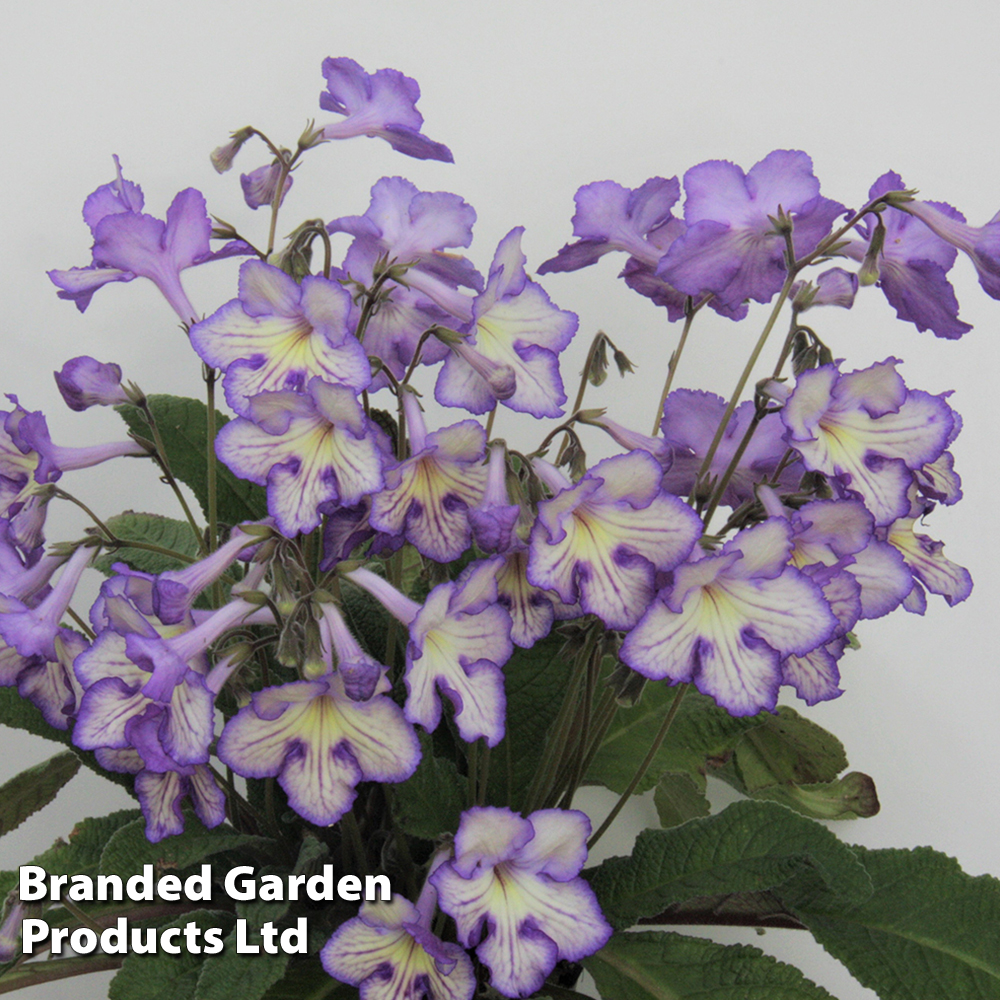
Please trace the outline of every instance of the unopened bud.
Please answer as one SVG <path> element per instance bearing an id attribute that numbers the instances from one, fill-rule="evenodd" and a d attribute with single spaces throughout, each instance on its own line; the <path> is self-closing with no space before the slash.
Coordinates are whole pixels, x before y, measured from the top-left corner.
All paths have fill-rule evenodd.
<path id="1" fill-rule="evenodd" d="M 887 192 L 881 196 L 880 201 L 886 205 L 896 207 L 914 201 L 919 189 L 906 189 L 904 190 Z"/>
<path id="2" fill-rule="evenodd" d="M 262 607 L 268 605 L 268 595 L 261 591 L 257 590 L 248 590 L 239 594 L 240 599 L 246 603 L 256 607 Z"/>
<path id="3" fill-rule="evenodd" d="M 238 152 L 244 143 L 253 136 L 253 128 L 245 127 L 232 133 L 230 142 L 215 149 L 210 155 L 211 162 L 215 170 L 220 174 L 228 171 L 231 167 Z"/>
<path id="4" fill-rule="evenodd" d="M 324 128 L 316 129 L 314 119 L 310 121 L 299 138 L 297 145 L 300 150 L 305 150 L 310 149 L 326 141 L 324 138 Z"/>
<path id="5" fill-rule="evenodd" d="M 608 341 L 603 332 L 599 332 L 596 337 L 591 357 L 591 363 L 586 375 L 591 384 L 596 387 L 602 385 L 606 379 L 608 366 L 607 349 Z"/>
<path id="6" fill-rule="evenodd" d="M 818 290 L 811 282 L 805 281 L 794 283 L 791 290 L 792 298 L 792 307 L 795 312 L 803 312 L 809 309 L 815 300 Z"/>
<path id="7" fill-rule="evenodd" d="M 265 539 L 273 537 L 275 533 L 273 526 L 265 523 L 246 523 L 238 526 L 238 529 L 241 533 L 254 538 Z"/>
<path id="8" fill-rule="evenodd" d="M 215 224 L 212 228 L 210 236 L 214 239 L 230 240 L 238 238 L 238 233 L 233 225 L 218 217 L 213 215 L 212 218 Z"/>
<path id="9" fill-rule="evenodd" d="M 858 272 L 858 280 L 861 286 L 873 285 L 880 279 L 879 259 L 882 253 L 886 233 L 886 229 L 880 214 L 861 266 Z"/>
<path id="10" fill-rule="evenodd" d="M 636 372 L 633 364 L 624 352 L 616 348 L 613 354 L 613 358 L 621 376 L 623 377 L 627 374 Z"/>

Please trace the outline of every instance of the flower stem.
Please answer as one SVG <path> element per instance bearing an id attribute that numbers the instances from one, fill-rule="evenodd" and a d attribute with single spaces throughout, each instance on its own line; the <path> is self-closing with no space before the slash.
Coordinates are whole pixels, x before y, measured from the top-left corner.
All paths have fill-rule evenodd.
<path id="1" fill-rule="evenodd" d="M 670 708 L 647 754 L 634 775 L 627 788 L 604 821 L 587 843 L 588 852 L 598 842 L 614 821 L 645 775 L 664 741 L 672 725 L 684 696 L 690 685 L 683 682 L 678 688 Z"/>
<path id="2" fill-rule="evenodd" d="M 711 296 L 705 296 L 695 305 L 691 297 L 687 298 L 685 304 L 685 321 L 677 347 L 671 355 L 668 365 L 666 380 L 661 394 L 657 411 L 651 433 L 657 435 L 663 415 L 664 405 L 668 395 L 695 316 Z"/>

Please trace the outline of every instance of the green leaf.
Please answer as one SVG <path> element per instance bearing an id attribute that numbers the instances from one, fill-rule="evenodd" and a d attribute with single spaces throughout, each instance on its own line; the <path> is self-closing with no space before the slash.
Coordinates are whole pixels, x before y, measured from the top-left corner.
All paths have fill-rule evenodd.
<path id="1" fill-rule="evenodd" d="M 870 896 L 872 889 L 867 873 L 852 850 L 822 825 L 774 803 L 740 801 L 714 816 L 693 820 L 669 830 L 644 830 L 637 838 L 632 856 L 611 858 L 586 874 L 609 922 L 619 930 L 632 925 L 640 918 L 654 916 L 671 904 L 697 897 L 766 890 L 783 884 L 804 871 L 818 877 L 820 884 L 846 902 L 857 903 Z"/>
<path id="2" fill-rule="evenodd" d="M 752 717 L 736 718 L 717 706 L 712 699 L 690 690 L 682 701 L 672 726 L 653 762 L 636 790 L 637 794 L 650 790 L 665 771 L 703 773 L 708 759 L 729 752 L 743 733 L 761 724 L 768 712 Z M 633 708 L 620 708 L 587 774 L 587 781 L 601 783 L 619 794 L 623 793 L 634 775 L 638 763 L 646 755 L 677 692 L 665 683 L 654 682 L 646 685 L 641 700 Z"/>
<path id="3" fill-rule="evenodd" d="M 181 941 L 181 954 L 172 955 L 162 951 L 148 955 L 129 954 L 120 971 L 111 982 L 108 993 L 109 1000 L 194 1000 L 200 969 L 206 957 L 202 954 L 191 954 Z M 231 913 L 196 910 L 179 917 L 161 928 L 182 927 L 192 921 L 203 931 L 210 927 L 221 927 L 227 932 L 233 920 Z"/>
<path id="4" fill-rule="evenodd" d="M 216 854 L 245 847 L 254 847 L 266 850 L 274 848 L 274 842 L 266 838 L 240 833 L 226 825 L 207 830 L 193 814 L 185 812 L 185 832 L 164 839 L 155 844 L 149 842 L 145 835 L 145 820 L 139 819 L 119 829 L 108 841 L 100 859 L 101 874 L 117 874 L 123 877 L 141 872 L 143 864 L 154 864 L 181 869 L 200 862 Z"/>
<path id="5" fill-rule="evenodd" d="M 208 496 L 207 477 L 207 407 L 199 400 L 168 395 L 152 395 L 147 398 L 149 407 L 157 423 L 174 476 L 191 488 L 207 517 Z M 216 462 L 217 504 L 219 520 L 228 524 L 237 524 L 248 519 L 257 520 L 267 515 L 266 493 L 263 488 L 238 478 L 221 463 Z M 148 438 L 150 432 L 141 410 L 133 406 L 114 407 L 135 434 Z M 216 428 L 221 429 L 228 421 L 228 417 L 216 412 Z"/>
<path id="6" fill-rule="evenodd" d="M 928 848 L 870 850 L 856 846 L 852 848 L 871 876 L 875 890 L 869 899 L 851 908 L 827 893 L 803 902 L 791 891 L 779 890 L 779 896 L 789 905 L 828 952 L 841 961 L 862 984 L 876 991 L 883 1000 L 939 1000 L 946 997 L 967 1000 L 997 1000 L 1000 996 L 1000 881 L 990 876 L 969 877 L 952 858 Z"/>
<path id="7" fill-rule="evenodd" d="M 46 851 L 34 858 L 31 863 L 41 865 L 49 874 L 80 874 L 97 875 L 102 853 L 109 839 L 123 826 L 135 822 L 140 813 L 137 809 L 117 811 L 106 816 L 84 819 L 76 825 L 65 840 L 59 839 Z"/>
<path id="8" fill-rule="evenodd" d="M 773 785 L 755 792 L 755 797 L 780 802 L 807 816 L 824 820 L 844 820 L 871 817 L 879 812 L 880 805 L 873 779 L 861 772 L 852 772 L 835 781 L 815 784 L 795 785 Z"/>
<path id="9" fill-rule="evenodd" d="M 190 525 L 186 522 L 156 514 L 140 513 L 129 510 L 109 518 L 105 522 L 107 526 L 118 539 L 149 543 L 195 558 L 199 555 L 199 545 Z M 110 575 L 112 563 L 124 562 L 134 569 L 153 574 L 181 568 L 188 565 L 185 561 L 139 548 L 123 547 L 100 556 L 93 565 L 100 571 Z"/>
<path id="10" fill-rule="evenodd" d="M 559 635 L 551 635 L 528 649 L 517 648 L 504 668 L 507 705 L 505 738 L 492 750 L 489 784 L 489 798 L 491 802 L 510 802 L 512 808 L 519 809 L 540 763 L 547 735 L 556 716 L 571 673 L 572 664 L 558 656 L 564 640 Z"/>
<path id="11" fill-rule="evenodd" d="M 850 819 L 875 815 L 880 810 L 875 784 L 869 776 L 855 772 L 838 779 L 837 775 L 848 763 L 842 744 L 835 736 L 784 705 L 776 715 L 767 714 L 760 726 L 745 733 L 736 744 L 732 758 L 712 772 L 745 795 L 780 802 L 805 815 L 824 820 Z"/>
<path id="12" fill-rule="evenodd" d="M 688 996 L 700 1000 L 834 1000 L 827 991 L 804 977 L 798 969 L 780 962 L 754 947 L 742 945 L 724 946 L 704 939 L 688 937 L 668 932 L 615 934 L 605 947 L 582 963 L 594 978 L 601 995 L 608 1000 L 679 1000 Z"/>
<path id="13" fill-rule="evenodd" d="M 661 776 L 654 794 L 654 802 L 662 827 L 667 828 L 679 825 L 691 819 L 710 815 L 710 806 L 705 793 L 707 783 L 703 775 L 677 772 L 669 772 Z"/>
<path id="14" fill-rule="evenodd" d="M 433 755 L 433 738 L 421 732 L 420 737 L 423 755 L 416 771 L 407 781 L 392 786 L 391 791 L 394 815 L 397 823 L 406 833 L 432 841 L 442 833 L 457 831 L 460 816 L 468 801 L 468 785 L 466 777 L 460 774 L 454 762 Z"/>
<path id="15" fill-rule="evenodd" d="M 57 754 L 44 762 L 27 769 L 0 787 L 0 836 L 11 832 L 30 816 L 54 800 L 59 791 L 73 778 L 79 769 L 80 761 L 72 751 Z"/>
<path id="16" fill-rule="evenodd" d="M 381 663 L 385 653 L 390 615 L 373 596 L 353 585 L 342 587 L 342 606 L 346 620 L 351 630 L 367 653 Z M 405 635 L 405 630 L 400 629 L 401 633 Z"/>
<path id="17" fill-rule="evenodd" d="M 50 725 L 35 706 L 20 696 L 16 687 L 0 688 L 0 724 L 27 732 L 52 742 L 58 743 L 73 749 L 76 756 L 83 764 L 105 779 L 121 785 L 131 793 L 133 784 L 133 777 L 129 774 L 121 774 L 107 771 L 97 763 L 94 753 L 90 751 L 82 751 L 72 746 L 72 729 L 60 730 Z"/>
<path id="18" fill-rule="evenodd" d="M 323 968 L 318 959 L 311 958 L 297 960 L 290 963 L 288 974 L 268 990 L 264 995 L 263 1000 L 346 1000 L 357 997 L 357 989 L 334 980 Z"/>
<path id="19" fill-rule="evenodd" d="M 832 781 L 849 765 L 843 746 L 835 736 L 786 706 L 781 706 L 777 714 L 763 713 L 760 725 L 744 734 L 736 744 L 732 765 L 737 780 L 729 782 L 749 796 L 775 784 L 806 784 Z M 729 772 L 725 767 L 718 772 L 722 778 Z"/>
<path id="20" fill-rule="evenodd" d="M 247 943 L 261 947 L 259 954 L 237 954 L 235 930 L 226 938 L 223 953 L 206 958 L 201 968 L 194 996 L 196 1000 L 260 1000 L 270 987 L 282 979 L 290 960 L 290 954 L 268 954 L 263 951 L 259 925 L 247 922 Z"/>

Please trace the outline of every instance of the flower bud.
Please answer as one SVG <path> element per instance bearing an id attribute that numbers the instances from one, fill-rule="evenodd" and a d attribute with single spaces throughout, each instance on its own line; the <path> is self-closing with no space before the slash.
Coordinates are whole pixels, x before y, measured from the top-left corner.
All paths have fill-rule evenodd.
<path id="1" fill-rule="evenodd" d="M 252 137 L 253 129 L 249 127 L 244 127 L 232 133 L 231 142 L 216 148 L 210 155 L 211 162 L 215 170 L 220 174 L 228 171 L 231 167 L 236 155 L 244 143 Z"/>

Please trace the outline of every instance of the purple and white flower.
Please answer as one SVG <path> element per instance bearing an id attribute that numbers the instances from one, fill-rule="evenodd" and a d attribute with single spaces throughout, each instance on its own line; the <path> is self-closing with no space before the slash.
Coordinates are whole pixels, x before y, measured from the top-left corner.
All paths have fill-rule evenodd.
<path id="1" fill-rule="evenodd" d="M 773 711 L 782 679 L 782 663 L 788 656 L 803 655 L 832 640 L 839 623 L 818 585 L 790 564 L 793 528 L 783 517 L 771 519 L 740 532 L 716 553 L 706 553 L 674 570 L 672 582 L 659 593 L 635 628 L 626 637 L 619 655 L 626 664 L 650 679 L 668 679 L 671 683 L 692 682 L 734 716 L 752 715 L 765 708 Z"/>
<path id="2" fill-rule="evenodd" d="M 786 429 L 785 440 L 801 457 L 805 468 L 831 476 L 847 492 L 862 499 L 875 518 L 876 525 L 884 526 L 909 512 L 908 494 L 914 471 L 940 458 L 954 429 L 955 417 L 943 397 L 908 389 L 895 368 L 899 361 L 893 358 L 865 369 L 843 375 L 834 364 L 801 373 L 780 414 Z M 788 394 L 787 387 L 771 383 L 775 393 Z"/>
<path id="3" fill-rule="evenodd" d="M 263 392 L 249 400 L 248 417 L 239 417 L 223 427 L 216 440 L 216 454 L 236 475 L 267 487 L 268 508 L 280 531 L 288 537 L 315 529 L 321 521 L 320 505 L 335 504 L 350 506 L 383 488 L 384 447 L 382 433 L 366 415 L 354 391 L 346 386 L 332 385 L 315 376 L 302 393 L 287 391 Z"/>
<path id="4" fill-rule="evenodd" d="M 361 391 L 371 383 L 371 370 L 367 355 L 351 331 L 348 321 L 351 309 L 350 294 L 337 282 L 318 276 L 307 276 L 300 284 L 276 267 L 255 260 L 245 262 L 240 269 L 239 295 L 190 330 L 191 344 L 204 362 L 225 371 L 223 386 L 228 404 L 241 416 L 249 416 L 251 398 L 263 392 L 291 390 L 303 393 L 313 377 Z"/>
<path id="5" fill-rule="evenodd" d="M 429 878 L 438 889 L 440 908 L 455 919 L 459 940 L 467 948 L 475 947 L 477 956 L 490 969 L 492 986 L 506 997 L 525 997 L 539 989 L 559 960 L 577 961 L 601 949 L 613 932 L 604 918 L 591 888 L 578 876 L 587 856 L 586 842 L 591 830 L 588 818 L 577 810 L 541 809 L 524 818 L 506 808 L 480 807 L 464 812 L 454 843 L 454 858 L 441 864 Z"/>
<path id="6" fill-rule="evenodd" d="M 556 495 L 539 504 L 538 517 L 531 535 L 527 577 L 534 586 L 555 592 L 565 604 L 579 603 L 584 612 L 597 614 L 609 628 L 626 629 L 634 626 L 656 592 L 656 573 L 670 571 L 688 556 L 703 528 L 694 510 L 661 488 L 662 470 L 659 463 L 645 451 L 635 451 L 599 462 L 575 485 L 549 464 L 536 459 L 535 469 Z"/>

